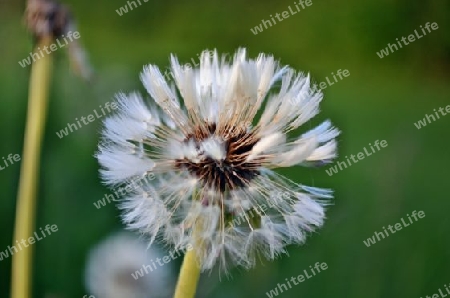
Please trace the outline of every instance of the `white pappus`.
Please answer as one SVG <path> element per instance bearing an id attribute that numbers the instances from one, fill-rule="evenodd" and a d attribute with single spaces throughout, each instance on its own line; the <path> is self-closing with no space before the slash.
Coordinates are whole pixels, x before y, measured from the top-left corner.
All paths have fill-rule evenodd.
<path id="1" fill-rule="evenodd" d="M 144 68 L 141 79 L 152 100 L 145 100 L 137 93 L 117 95 L 120 112 L 106 120 L 97 157 L 102 167 L 101 172 L 105 182 L 113 187 L 152 173 L 155 179 L 141 185 L 122 199 L 123 219 L 128 226 L 150 236 L 151 240 L 159 239 L 177 249 L 182 249 L 193 242 L 201 269 L 210 269 L 218 262 L 224 269 L 238 264 L 250 269 L 260 254 L 271 260 L 285 251 L 286 245 L 303 243 L 307 235 L 323 224 L 325 206 L 332 196 L 332 191 L 298 184 L 274 172 L 276 168 L 327 162 L 336 157 L 336 138 L 339 132 L 328 120 L 293 140 L 287 135 L 318 114 L 322 95 L 310 82 L 310 78 L 287 67 L 281 67 L 272 56 L 261 54 L 255 59 L 248 59 L 245 49 L 239 49 L 231 61 L 207 50 L 201 56 L 199 68 L 180 65 L 176 57 L 170 57 L 174 83 L 167 82 L 158 68 L 152 64 Z M 263 205 L 272 207 L 268 209 L 255 207 Z M 237 225 L 237 217 L 243 218 Z"/>

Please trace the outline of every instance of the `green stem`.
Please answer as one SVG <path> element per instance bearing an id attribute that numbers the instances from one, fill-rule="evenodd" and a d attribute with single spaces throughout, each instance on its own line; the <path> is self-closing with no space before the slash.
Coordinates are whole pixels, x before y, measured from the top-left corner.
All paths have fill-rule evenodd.
<path id="1" fill-rule="evenodd" d="M 30 78 L 28 108 L 22 160 L 16 211 L 15 227 L 13 243 L 17 240 L 27 239 L 32 236 L 34 227 L 35 218 L 37 183 L 38 179 L 39 159 L 41 152 L 41 145 L 44 132 L 45 122 L 47 111 L 47 105 L 51 73 L 52 59 L 51 55 L 46 55 L 37 61 L 32 66 Z M 13 255 L 12 262 L 12 273 L 11 298 L 30 298 L 31 288 L 32 264 L 32 251 L 33 245 Z M 41 38 L 34 49 L 48 47 L 53 43 L 53 38 Z"/>
<path id="2" fill-rule="evenodd" d="M 195 297 L 196 290 L 201 271 L 197 261 L 197 258 L 195 248 L 187 252 L 184 258 L 176 288 L 174 298 L 191 298 Z"/>
<path id="3" fill-rule="evenodd" d="M 201 225 L 201 221 L 193 223 L 193 228 L 192 239 L 192 249 L 186 252 L 180 272 L 177 284 L 175 291 L 174 298 L 194 298 L 196 291 L 198 282 L 200 277 L 201 269 L 197 259 L 197 250 L 202 249 L 203 245 L 201 240 L 197 238 L 198 230 Z M 192 201 L 196 201 L 200 200 L 200 193 L 198 190 L 194 190 L 192 197 Z"/>

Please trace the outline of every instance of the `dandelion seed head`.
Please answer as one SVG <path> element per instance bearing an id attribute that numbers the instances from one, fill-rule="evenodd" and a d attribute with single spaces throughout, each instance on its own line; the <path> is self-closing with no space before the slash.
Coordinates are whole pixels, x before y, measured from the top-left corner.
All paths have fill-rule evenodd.
<path id="1" fill-rule="evenodd" d="M 160 297 L 170 295 L 168 290 L 170 283 L 172 266 L 166 264 L 147 274 L 142 268 L 146 266 L 150 267 L 154 259 L 163 257 L 162 253 L 154 247 L 148 249 L 145 243 L 129 232 L 119 232 L 113 234 L 94 246 L 89 253 L 85 270 L 85 282 L 88 293 L 98 297 L 120 298 L 125 297 L 149 297 L 150 292 L 152 297 Z M 142 275 L 135 273 L 142 271 Z M 133 277 L 134 274 L 137 278 Z"/>
<path id="2" fill-rule="evenodd" d="M 277 168 L 327 163 L 336 157 L 336 138 L 340 132 L 328 120 L 291 141 L 289 134 L 318 114 L 322 93 L 312 86 L 309 76 L 279 65 L 273 57 L 261 54 L 255 59 L 248 59 L 244 49 L 238 49 L 231 62 L 216 52 L 206 51 L 201 55 L 199 68 L 181 65 L 175 56 L 171 56 L 171 71 L 175 82 L 167 82 L 159 69 L 152 64 L 144 68 L 140 77 L 151 99 L 145 100 L 137 93 L 118 95 L 119 113 L 105 120 L 105 126 L 97 157 L 102 167 L 102 175 L 105 182 L 113 186 L 128 184 L 130 180 L 152 174 L 156 178 L 149 182 L 141 184 L 125 195 L 121 204 L 124 222 L 130 227 L 150 236 L 151 241 L 162 241 L 180 250 L 190 243 L 202 243 L 196 251 L 202 269 L 210 269 L 218 262 L 224 269 L 237 265 L 251 268 L 260 254 L 271 260 L 285 252 L 286 245 L 303 243 L 308 235 L 324 223 L 324 207 L 332 197 L 330 190 L 309 187 L 292 181 L 273 171 Z"/>

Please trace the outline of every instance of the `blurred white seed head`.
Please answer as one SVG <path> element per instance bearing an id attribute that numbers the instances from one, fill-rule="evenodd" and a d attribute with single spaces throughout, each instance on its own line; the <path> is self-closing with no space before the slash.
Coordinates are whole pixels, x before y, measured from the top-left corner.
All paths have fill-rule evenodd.
<path id="1" fill-rule="evenodd" d="M 130 180 L 152 174 L 156 175 L 152 182 L 134 189 L 133 193 L 123 198 L 123 220 L 129 227 L 151 236 L 151 241 L 158 239 L 180 250 L 190 243 L 203 243 L 196 250 L 202 269 L 210 269 L 218 262 L 225 268 L 238 264 L 248 268 L 253 266 L 259 254 L 271 260 L 285 252 L 285 245 L 303 243 L 307 235 L 324 223 L 324 207 L 332 196 L 329 190 L 310 187 L 296 183 L 276 173 L 275 168 L 326 163 L 336 157 L 336 138 L 340 133 L 328 120 L 291 141 L 288 134 L 318 114 L 322 94 L 311 85 L 310 78 L 287 67 L 281 67 L 272 56 L 261 54 L 255 59 L 248 59 L 244 49 L 239 49 L 230 62 L 215 52 L 206 51 L 201 55 L 199 68 L 180 65 L 176 57 L 171 56 L 171 70 L 175 83 L 167 82 L 158 68 L 152 64 L 144 68 L 141 79 L 150 96 L 150 100 L 145 100 L 136 93 L 118 96 L 119 112 L 105 121 L 105 127 L 97 156 L 102 168 L 101 172 L 105 182 L 113 186 L 128 184 Z M 196 240 L 192 237 L 194 228 L 196 232 Z"/>
<path id="2" fill-rule="evenodd" d="M 93 295 L 97 298 L 138 298 L 169 297 L 171 289 L 171 264 L 164 264 L 164 266 L 160 266 L 155 270 L 143 275 L 136 279 L 132 274 L 136 276 L 136 272 L 142 269 L 144 265 L 150 265 L 158 258 L 163 258 L 162 254 L 155 248 L 151 248 L 147 249 L 147 245 L 134 235 L 126 232 L 119 232 L 102 241 L 90 251 L 86 265 L 85 276 L 85 282 L 89 295 Z"/>

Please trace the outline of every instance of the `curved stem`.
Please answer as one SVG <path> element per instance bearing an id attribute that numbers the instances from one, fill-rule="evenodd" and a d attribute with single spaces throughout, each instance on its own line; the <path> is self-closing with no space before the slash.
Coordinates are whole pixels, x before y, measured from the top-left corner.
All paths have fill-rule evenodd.
<path id="1" fill-rule="evenodd" d="M 41 152 L 41 145 L 44 132 L 51 72 L 52 59 L 51 55 L 45 55 L 33 63 L 30 76 L 29 95 L 26 126 L 22 159 L 21 170 L 16 210 L 15 227 L 13 243 L 17 240 L 27 239 L 32 236 L 34 227 L 35 217 L 36 196 L 39 164 L 39 159 Z M 11 298 L 26 298 L 30 297 L 31 287 L 32 263 L 32 244 L 29 247 L 15 253 L 12 258 L 12 273 Z M 51 45 L 53 38 L 41 38 L 35 49 Z"/>

